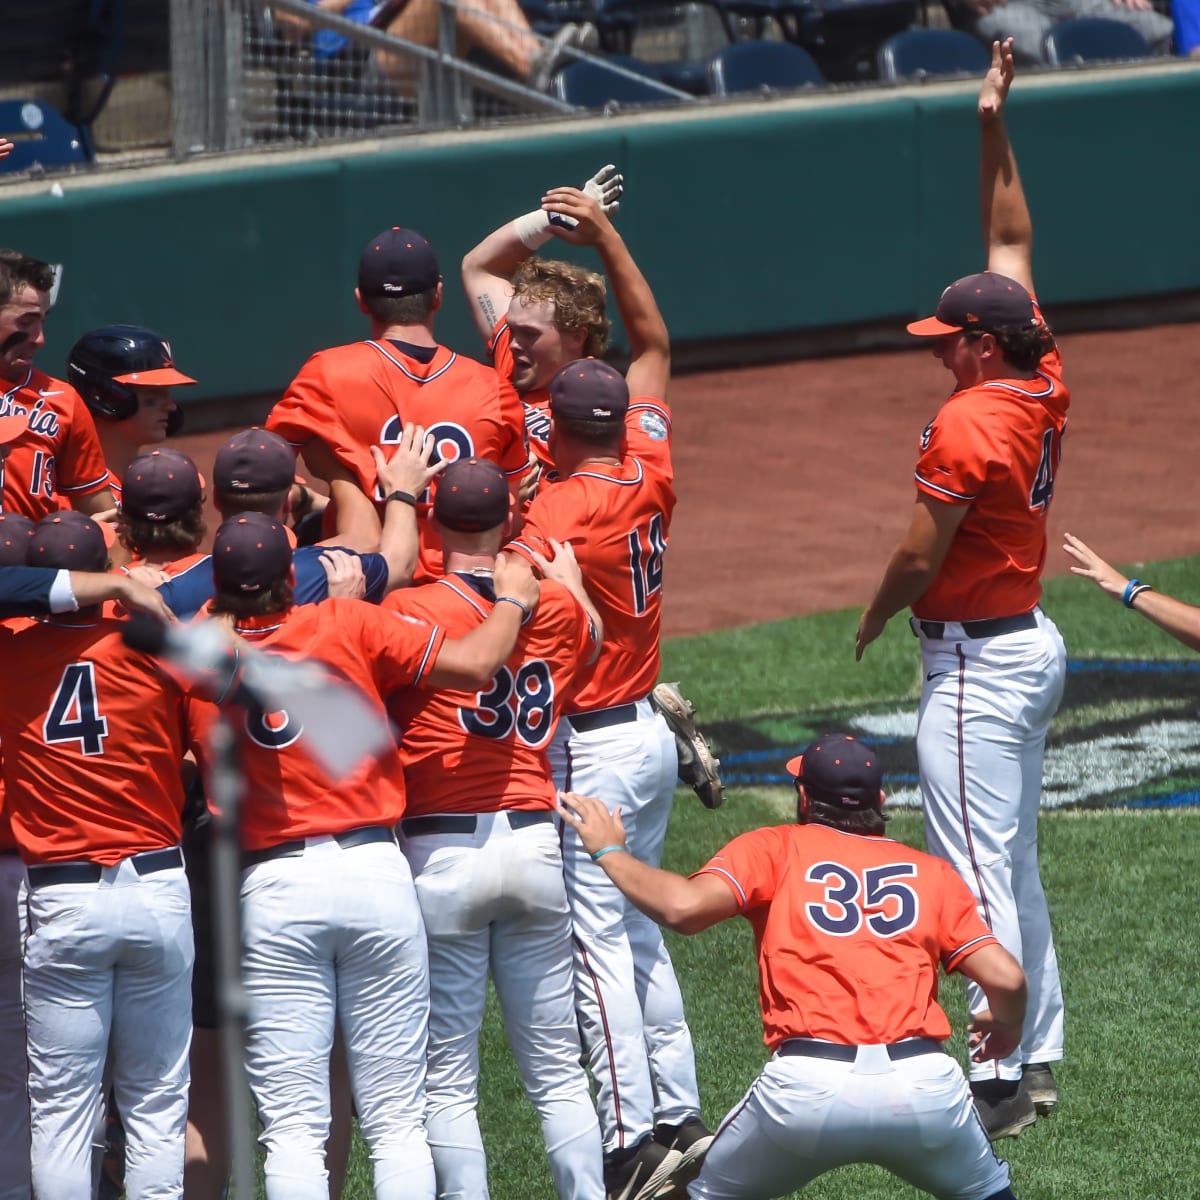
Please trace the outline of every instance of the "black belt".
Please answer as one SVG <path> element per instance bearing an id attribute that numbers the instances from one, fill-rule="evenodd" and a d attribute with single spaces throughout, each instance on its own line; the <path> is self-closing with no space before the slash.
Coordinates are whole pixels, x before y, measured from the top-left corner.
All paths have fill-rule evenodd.
<path id="1" fill-rule="evenodd" d="M 395 834 L 389 826 L 366 826 L 333 835 L 333 840 L 344 850 L 364 845 L 389 841 L 395 842 Z M 279 858 L 300 856 L 304 853 L 306 845 L 305 840 L 294 840 L 261 849 L 243 852 L 242 863 L 243 868 Z"/>
<path id="2" fill-rule="evenodd" d="M 99 863 L 85 862 L 31 865 L 27 867 L 29 886 L 34 889 L 54 884 L 99 882 L 104 868 Z M 128 860 L 140 876 L 183 866 L 183 856 L 178 846 L 134 854 Z"/>
<path id="3" fill-rule="evenodd" d="M 19 849 L 15 847 L 0 850 L 0 856 L 15 856 L 19 855 Z"/>
<path id="4" fill-rule="evenodd" d="M 803 1056 L 836 1061 L 853 1062 L 857 1057 L 859 1046 L 830 1043 L 807 1038 L 794 1038 L 781 1042 L 776 1051 L 780 1056 Z M 889 1059 L 896 1061 L 927 1054 L 945 1052 L 943 1044 L 931 1038 L 917 1037 L 886 1045 L 886 1049 Z"/>
<path id="5" fill-rule="evenodd" d="M 401 829 L 406 837 L 430 834 L 473 834 L 477 827 L 477 814 L 431 814 L 402 819 Z M 506 810 L 510 829 L 518 829 L 552 821 L 552 812 L 547 809 L 534 810 Z"/>
<path id="6" fill-rule="evenodd" d="M 589 712 L 568 715 L 567 719 L 575 732 L 588 732 L 637 720 L 637 706 L 633 703 L 629 703 Z"/>
<path id="7" fill-rule="evenodd" d="M 1034 610 L 1012 616 L 961 622 L 963 633 L 968 639 L 979 639 L 1037 628 L 1037 622 Z M 922 620 L 918 622 L 921 631 L 926 637 L 937 640 L 943 639 L 946 623 Z"/>

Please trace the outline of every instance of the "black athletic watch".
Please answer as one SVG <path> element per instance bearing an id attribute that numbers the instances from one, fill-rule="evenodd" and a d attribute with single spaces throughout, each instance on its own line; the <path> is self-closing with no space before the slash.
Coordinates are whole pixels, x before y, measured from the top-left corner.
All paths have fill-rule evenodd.
<path id="1" fill-rule="evenodd" d="M 385 502 L 398 501 L 409 505 L 415 508 L 417 504 L 417 498 L 410 493 L 398 490 L 388 494 L 385 498 Z"/>

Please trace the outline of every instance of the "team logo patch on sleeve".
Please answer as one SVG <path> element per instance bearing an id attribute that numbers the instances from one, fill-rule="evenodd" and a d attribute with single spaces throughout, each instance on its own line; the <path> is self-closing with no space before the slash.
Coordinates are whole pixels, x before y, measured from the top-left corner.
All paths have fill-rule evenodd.
<path id="1" fill-rule="evenodd" d="M 923 429 L 920 439 L 920 447 L 923 452 L 928 449 L 931 439 L 934 423 L 932 419 Z"/>
<path id="2" fill-rule="evenodd" d="M 639 421 L 642 431 L 653 440 L 666 440 L 668 435 L 666 423 L 661 415 L 652 411 L 648 411 L 641 414 Z"/>

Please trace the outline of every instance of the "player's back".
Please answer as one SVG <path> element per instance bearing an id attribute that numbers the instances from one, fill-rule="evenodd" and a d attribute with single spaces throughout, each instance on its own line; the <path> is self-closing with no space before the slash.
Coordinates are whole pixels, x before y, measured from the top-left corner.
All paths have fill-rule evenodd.
<path id="1" fill-rule="evenodd" d="M 17 841 L 27 862 L 88 860 L 110 865 L 134 853 L 178 844 L 183 798 L 180 768 L 187 741 L 187 708 L 181 689 L 160 674 L 152 658 L 127 648 L 121 639 L 122 622 L 107 616 L 82 624 L 51 618 L 29 622 L 4 637 L 2 651 L 9 678 L 21 684 L 0 689 L 0 734 L 4 747 L 5 799 Z"/>
<path id="2" fill-rule="evenodd" d="M 242 764 L 247 777 L 241 836 L 245 849 L 257 849 L 304 837 L 332 834 L 370 824 L 394 825 L 404 813 L 405 787 L 397 750 L 369 759 L 334 786 L 307 750 L 302 722 L 286 711 L 247 710 L 241 718 Z M 355 600 L 331 599 L 319 605 L 296 606 L 284 613 L 237 621 L 239 635 L 258 649 L 328 668 L 330 677 L 353 686 L 383 717 L 383 695 L 418 682 L 435 660 L 444 635 L 438 628 L 383 612 L 378 607 Z M 197 703 L 197 726 L 206 733 L 217 716 L 215 704 Z M 208 759 L 202 742 L 201 758 Z"/>
<path id="3" fill-rule="evenodd" d="M 939 964 L 951 969 L 966 954 L 994 938 L 978 916 L 973 898 L 948 863 L 887 838 L 848 833 L 816 823 L 758 829 L 735 839 L 702 870 L 722 875 L 734 888 L 755 931 L 759 951 L 765 1036 L 769 1046 L 789 1037 L 805 1036 L 852 1044 L 879 1044 L 917 1036 L 945 1039 L 950 1026 L 937 1001 Z"/>
<path id="4" fill-rule="evenodd" d="M 521 406 L 509 382 L 493 369 L 438 345 L 428 362 L 413 355 L 419 348 L 389 341 L 363 341 L 318 352 L 307 362 L 267 419 L 267 426 L 301 449 L 313 436 L 323 439 L 344 467 L 354 472 L 365 493 L 379 500 L 370 446 L 377 445 L 384 449 L 399 442 L 406 422 L 421 424 L 435 439 L 437 457 L 450 461 L 473 456 L 490 458 L 509 474 L 522 474 L 526 466 Z"/>
<path id="5" fill-rule="evenodd" d="M 595 647 L 590 622 L 575 598 L 561 584 L 544 580 L 534 615 L 523 625 L 514 650 L 487 690 L 479 693 L 448 690 L 407 689 L 394 695 L 388 708 L 398 728 L 403 730 L 401 753 L 409 795 L 408 816 L 428 813 L 489 812 L 505 808 L 554 808 L 557 798 L 545 753 L 583 663 Z M 429 584 L 391 594 L 384 606 L 443 627 L 448 636 L 461 637 L 484 621 L 494 605 L 490 579 L 452 574 Z"/>
<path id="6" fill-rule="evenodd" d="M 531 505 L 517 547 L 538 548 L 549 557 L 548 538 L 571 543 L 587 588 L 604 624 L 604 640 L 597 662 L 587 670 L 570 711 L 576 712 L 609 707 L 647 697 L 658 679 L 664 559 L 675 501 L 670 453 L 670 416 L 664 405 L 653 399 L 635 398 L 626 418 L 627 452 L 620 466 L 587 465 L 567 478 L 544 487 Z"/>

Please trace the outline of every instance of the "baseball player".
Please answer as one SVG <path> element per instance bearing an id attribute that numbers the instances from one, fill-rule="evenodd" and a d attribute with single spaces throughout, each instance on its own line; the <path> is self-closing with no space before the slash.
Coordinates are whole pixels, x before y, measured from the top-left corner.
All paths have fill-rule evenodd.
<path id="1" fill-rule="evenodd" d="M 426 1125 L 441 1197 L 488 1198 L 486 1162 L 477 1120 L 479 1041 L 490 971 L 527 1094 L 539 1115 L 557 1194 L 563 1200 L 604 1200 L 600 1132 L 585 1071 L 575 1013 L 571 928 L 558 835 L 552 818 L 557 798 L 546 752 L 580 669 L 598 653 L 601 635 L 575 570 L 569 587 L 548 578 L 510 656 L 484 689 L 467 691 L 405 689 L 388 705 L 395 724 L 404 731 L 401 752 L 408 797 L 400 842 L 412 868 L 429 946 L 430 1000 Z M 482 623 L 496 603 L 493 576 L 496 555 L 512 526 L 506 478 L 496 463 L 467 458 L 449 466 L 435 490 L 433 520 L 443 548 L 445 573 L 440 580 L 391 594 L 384 607 L 461 635 Z M 545 569 L 574 566 L 569 549 Z"/>
<path id="2" fill-rule="evenodd" d="M 110 487 L 120 504 L 122 483 L 130 464 L 144 446 L 152 446 L 180 432 L 184 422 L 183 412 L 171 395 L 172 386 L 193 385 L 197 382 L 176 369 L 169 341 L 154 331 L 138 325 L 111 325 L 87 332 L 74 344 L 67 359 L 67 379 L 91 411 L 110 477 Z"/>
<path id="3" fill-rule="evenodd" d="M 858 626 L 857 657 L 899 609 L 911 606 L 925 666 L 916 740 L 928 848 L 954 865 L 975 894 L 981 914 L 1002 944 L 1018 958 L 1029 980 L 1030 1002 L 1022 1044 L 1005 1057 L 971 1064 L 971 1080 L 981 1118 L 993 1139 L 1017 1134 L 1058 1101 L 1050 1064 L 1063 1055 L 1063 1001 L 1049 915 L 1038 868 L 1037 829 L 1045 738 L 1065 682 L 1065 647 L 1055 626 L 1038 605 L 1046 547 L 1046 520 L 1056 481 L 1068 405 L 1059 352 L 1031 293 L 1032 227 L 1002 115 L 1014 69 L 1010 41 L 993 45 L 993 61 L 979 95 L 982 209 L 989 271 L 958 280 L 943 293 L 934 316 L 908 326 L 911 333 L 932 339 L 933 354 L 954 377 L 955 390 L 922 432 L 916 474 L 917 500 L 911 522 Z M 972 1012 L 987 1003 L 978 989 L 972 989 Z"/>
<path id="4" fill-rule="evenodd" d="M 35 520 L 66 506 L 88 514 L 111 510 L 115 503 L 94 422 L 83 401 L 70 385 L 39 372 L 33 364 L 37 350 L 44 344 L 44 325 L 54 284 L 54 271 L 50 265 L 11 249 L 0 251 L 0 416 L 26 416 L 27 428 L 12 441 L 0 475 L 0 510 L 21 512 Z"/>
<path id="5" fill-rule="evenodd" d="M 499 227 L 462 259 L 462 281 L 479 330 L 497 370 L 511 378 L 524 404 L 527 439 L 537 466 L 523 488 L 522 496 L 530 496 L 542 471 L 554 467 L 548 441 L 550 425 L 548 382 L 565 364 L 577 358 L 603 356 L 610 332 L 604 278 L 575 264 L 536 257 L 534 252 L 554 237 L 597 245 L 630 341 L 632 359 L 669 351 L 665 329 L 650 296 L 650 310 L 645 309 L 647 284 L 607 219 L 617 214 L 624 181 L 611 164 L 600 169 L 579 191 L 557 188 L 539 208 Z M 717 808 L 725 799 L 717 760 L 695 726 L 693 708 L 674 683 L 661 683 L 654 687 L 650 698 L 675 734 L 679 776 L 709 808 Z"/>
<path id="6" fill-rule="evenodd" d="M 376 469 L 369 447 L 378 445 L 386 452 L 401 439 L 406 423 L 421 424 L 433 439 L 437 459 L 449 462 L 462 457 L 483 456 L 499 463 L 508 475 L 515 495 L 528 464 L 520 404 L 507 377 L 436 343 L 433 324 L 444 294 L 435 250 L 421 234 L 398 227 L 382 231 L 364 247 L 359 264 L 356 297 L 360 309 L 370 320 L 371 336 L 368 340 L 319 352 L 308 360 L 267 419 L 267 426 L 302 452 L 313 474 L 329 483 L 337 537 L 346 545 L 359 551 L 376 549 L 383 496 L 376 489 Z M 441 573 L 437 545 L 422 537 L 422 569 L 433 578 Z M 428 514 L 429 494 L 418 496 L 420 517 Z M 326 510 L 326 534 L 333 533 Z"/>
<path id="7" fill-rule="evenodd" d="M 661 860 L 677 771 L 674 736 L 649 699 L 658 675 L 663 562 L 675 500 L 670 455 L 670 414 L 665 402 L 669 356 L 665 327 L 643 279 L 637 313 L 645 328 L 657 323 L 659 331 L 629 368 L 628 380 L 599 360 L 582 359 L 564 366 L 550 382 L 551 448 L 560 480 L 539 493 L 528 509 L 518 546 L 551 556 L 550 539 L 571 545 L 606 632 L 600 656 L 566 706 L 562 743 L 552 758 L 560 787 L 585 790 L 627 814 L 632 851 L 651 865 Z M 629 907 L 569 829 L 563 840 L 564 867 L 576 938 L 577 1007 L 589 1066 L 597 1085 L 609 1194 L 627 1200 L 672 1194 L 676 1172 L 700 1159 L 712 1135 L 701 1122 L 692 1044 L 674 971 L 659 928 Z M 637 268 L 614 248 L 612 274 Z"/>
<path id="8" fill-rule="evenodd" d="M 372 1152 L 376 1196 L 384 1200 L 433 1200 L 433 1168 L 423 1126 L 428 979 L 424 933 L 409 870 L 392 830 L 404 811 L 404 778 L 395 748 L 381 760 L 371 759 L 334 787 L 306 752 L 302 728 L 286 711 L 245 714 L 242 762 L 247 778 L 241 826 L 245 868 L 242 883 L 243 974 L 250 1007 L 247 1035 L 247 1067 L 264 1144 L 267 1197 L 291 1200 L 329 1196 L 324 1150 L 329 1126 L 329 1064 L 335 1019 L 344 1033 L 361 1130 Z M 249 513 L 226 520 L 216 534 L 212 563 L 216 590 L 211 611 L 229 618 L 238 637 L 277 653 L 325 664 L 349 680 L 383 712 L 383 695 L 416 683 L 483 690 L 512 650 L 523 618 L 536 602 L 538 585 L 523 563 L 502 563 L 496 572 L 497 602 L 487 620 L 460 640 L 448 641 L 443 629 L 349 599 L 301 607 L 292 604 L 290 541 L 282 525 L 263 514 Z M 215 717 L 214 705 L 198 705 L 198 727 L 203 733 Z"/>
<path id="9" fill-rule="evenodd" d="M 797 824 L 762 828 L 737 837 L 689 878 L 655 868 L 628 852 L 621 816 L 593 797 L 564 795 L 560 812 L 616 886 L 648 917 L 680 933 L 693 934 L 740 914 L 755 930 L 764 1038 L 773 1055 L 744 1098 L 724 1121 L 688 1194 L 697 1200 L 755 1200 L 792 1194 L 829 1169 L 853 1162 L 875 1163 L 934 1196 L 970 1200 L 1013 1200 L 1007 1164 L 996 1158 L 975 1116 L 963 1073 L 942 1047 L 951 1027 L 937 1001 L 939 964 L 972 980 L 987 996 L 988 1008 L 973 1015 L 970 1038 L 973 1062 L 1002 1057 L 1020 1041 L 1027 987 L 1019 965 L 979 918 L 970 892 L 946 862 L 886 838 L 880 764 L 871 750 L 848 735 L 829 733 L 787 764 L 797 781 Z"/>
<path id="10" fill-rule="evenodd" d="M 77 1200 L 92 1193 L 92 1135 L 98 1115 L 105 1058 L 111 1053 L 113 1085 L 128 1137 L 127 1195 L 131 1198 L 181 1196 L 191 1014 L 189 991 L 192 945 L 187 887 L 179 845 L 183 793 L 179 767 L 188 742 L 185 700 L 176 685 L 160 677 L 151 660 L 123 646 L 119 621 L 94 609 L 28 623 L 4 639 L 5 666 L 23 686 L 0 689 L 0 734 L 4 749 L 5 804 L 27 876 L 22 905 L 33 1190 L 43 1200 Z M 107 548 L 98 525 L 68 510 L 42 519 L 35 530 L 28 561 L 58 569 L 97 571 L 106 566 Z"/>

